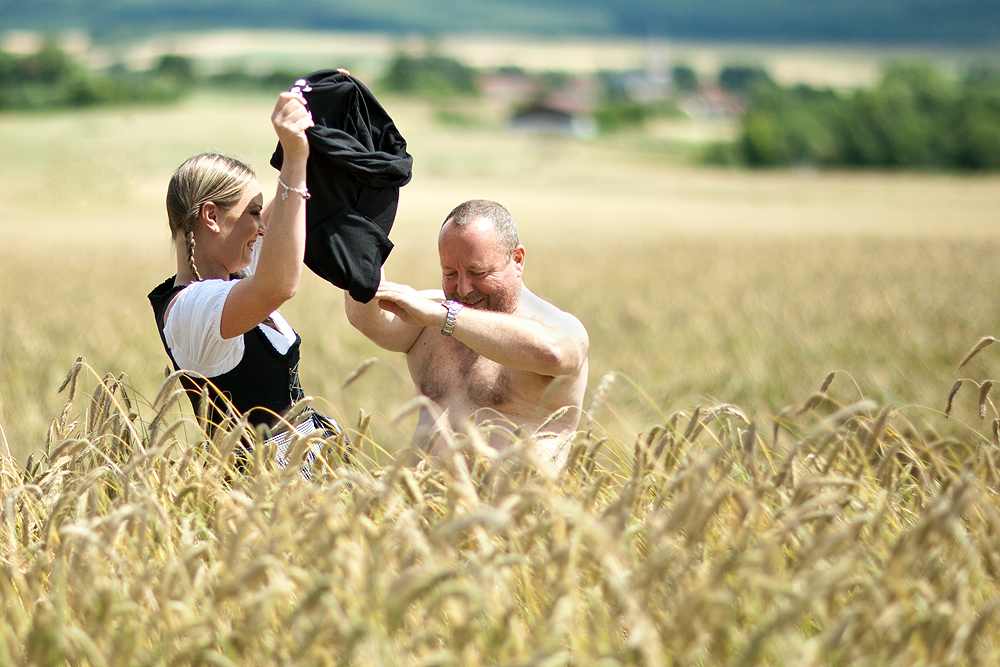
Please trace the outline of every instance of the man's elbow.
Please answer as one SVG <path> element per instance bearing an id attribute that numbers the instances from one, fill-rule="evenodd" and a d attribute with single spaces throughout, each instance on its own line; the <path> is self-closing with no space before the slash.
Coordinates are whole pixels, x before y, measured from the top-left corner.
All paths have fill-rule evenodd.
<path id="1" fill-rule="evenodd" d="M 550 343 L 540 347 L 538 362 L 542 374 L 555 377 L 575 374 L 582 368 L 587 359 L 586 345 L 579 344 L 561 345 Z"/>
<path id="2" fill-rule="evenodd" d="M 348 321 L 353 328 L 380 347 L 388 349 L 383 339 L 384 333 L 377 318 L 378 313 L 374 319 L 368 305 L 353 300 L 351 296 L 345 293 L 345 313 Z"/>
<path id="3" fill-rule="evenodd" d="M 347 320 L 354 328 L 359 329 L 358 318 L 358 313 L 356 308 L 352 307 L 352 303 L 356 303 L 345 291 L 344 300 L 344 309 Z"/>
<path id="4" fill-rule="evenodd" d="M 367 337 L 371 338 L 370 328 L 371 319 L 366 312 L 365 305 L 354 300 L 350 295 L 345 292 L 345 313 L 348 321 L 354 328 Z"/>

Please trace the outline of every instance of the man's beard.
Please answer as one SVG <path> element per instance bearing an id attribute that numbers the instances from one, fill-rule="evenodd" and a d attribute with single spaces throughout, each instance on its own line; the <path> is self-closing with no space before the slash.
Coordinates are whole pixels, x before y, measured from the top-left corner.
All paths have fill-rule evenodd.
<path id="1" fill-rule="evenodd" d="M 445 293 L 448 299 L 457 301 L 467 306 L 494 312 L 509 313 L 515 312 L 519 303 L 520 287 L 500 289 L 487 296 L 474 291 L 463 299 L 456 293 Z"/>

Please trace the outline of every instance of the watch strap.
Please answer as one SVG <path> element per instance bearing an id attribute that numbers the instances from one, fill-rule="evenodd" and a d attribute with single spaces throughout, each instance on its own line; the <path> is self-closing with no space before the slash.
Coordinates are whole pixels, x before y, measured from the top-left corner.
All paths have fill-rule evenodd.
<path id="1" fill-rule="evenodd" d="M 455 328 L 458 314 L 464 306 L 459 302 L 452 300 L 445 300 L 442 304 L 447 310 L 444 322 L 440 330 L 442 335 L 448 336 L 452 336 Z"/>

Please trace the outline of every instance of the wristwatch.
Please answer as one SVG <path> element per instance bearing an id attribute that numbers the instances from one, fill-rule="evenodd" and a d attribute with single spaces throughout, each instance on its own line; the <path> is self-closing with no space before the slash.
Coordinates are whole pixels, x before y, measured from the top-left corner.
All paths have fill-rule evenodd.
<path id="1" fill-rule="evenodd" d="M 456 323 L 458 313 L 464 308 L 463 304 L 454 300 L 446 300 L 441 305 L 447 309 L 447 313 L 443 324 L 441 328 L 441 334 L 447 336 L 452 336 Z"/>

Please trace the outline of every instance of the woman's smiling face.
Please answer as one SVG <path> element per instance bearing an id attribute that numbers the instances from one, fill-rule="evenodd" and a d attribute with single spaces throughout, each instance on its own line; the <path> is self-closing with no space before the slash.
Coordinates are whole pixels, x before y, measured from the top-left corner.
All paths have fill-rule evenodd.
<path id="1" fill-rule="evenodd" d="M 232 275 L 249 267 L 252 261 L 254 246 L 266 232 L 261 217 L 263 206 L 263 197 L 259 184 L 254 180 L 247 187 L 239 202 L 228 210 L 220 211 L 217 219 L 218 229 L 215 258 Z"/>

